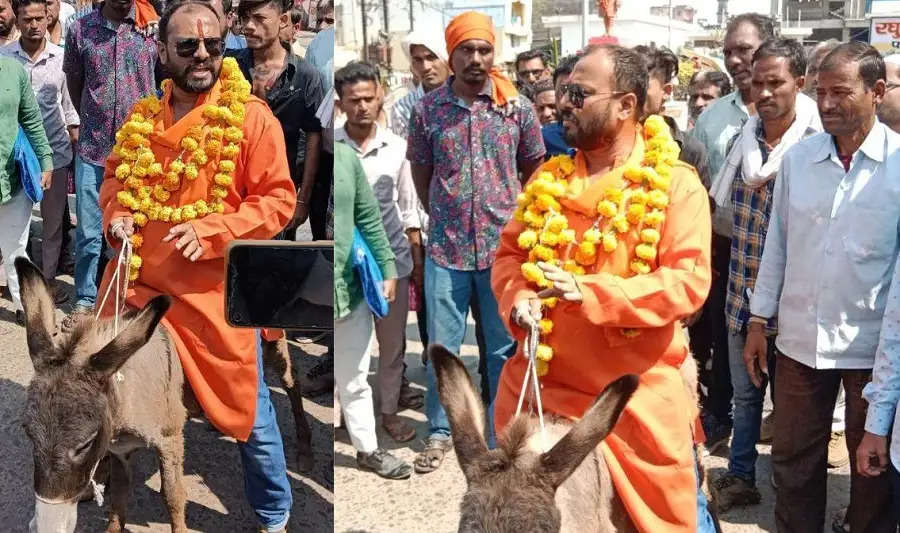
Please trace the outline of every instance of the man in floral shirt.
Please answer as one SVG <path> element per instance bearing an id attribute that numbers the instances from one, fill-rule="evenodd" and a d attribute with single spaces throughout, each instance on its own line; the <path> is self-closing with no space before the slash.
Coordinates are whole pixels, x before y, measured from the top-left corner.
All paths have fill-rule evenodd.
<path id="1" fill-rule="evenodd" d="M 74 22 L 67 32 L 63 67 L 71 100 L 83 122 L 74 162 L 77 212 L 75 281 L 76 301 L 74 318 L 91 311 L 95 303 L 97 292 L 97 275 L 102 246 L 101 217 L 98 196 L 103 177 L 105 161 L 114 144 L 116 131 L 122 125 L 135 102 L 154 91 L 154 69 L 157 52 L 155 41 L 137 26 L 134 0 L 106 0 L 102 6 Z M 71 326 L 71 318 L 65 325 Z"/>
<path id="2" fill-rule="evenodd" d="M 513 351 L 514 343 L 498 314 L 496 301 L 490 287 L 491 268 L 503 226 L 512 216 L 521 187 L 518 174 L 529 177 L 542 161 L 545 151 L 537 118 L 532 103 L 519 95 L 510 81 L 493 71 L 495 37 L 490 17 L 479 13 L 466 12 L 453 19 L 444 32 L 453 75 L 444 85 L 428 93 L 415 105 L 410 119 L 407 157 L 410 161 L 417 191 L 430 217 L 425 276 L 425 294 L 430 342 L 443 344 L 452 352 L 458 352 L 463 339 L 469 302 L 473 292 L 479 301 L 481 326 L 485 337 L 490 391 L 493 398 L 503 364 Z M 415 465 L 418 473 L 430 472 L 438 468 L 451 445 L 449 422 L 439 401 L 434 370 L 428 364 L 426 406 L 430 434 Z"/>

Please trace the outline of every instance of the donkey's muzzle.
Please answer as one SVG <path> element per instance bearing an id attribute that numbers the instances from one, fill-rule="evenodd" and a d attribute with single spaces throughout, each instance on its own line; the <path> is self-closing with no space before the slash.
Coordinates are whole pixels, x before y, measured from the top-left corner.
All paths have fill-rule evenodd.
<path id="1" fill-rule="evenodd" d="M 73 533 L 77 522 L 77 500 L 60 502 L 50 502 L 37 496 L 35 504 L 35 512 L 34 516 L 29 524 L 29 533 Z"/>

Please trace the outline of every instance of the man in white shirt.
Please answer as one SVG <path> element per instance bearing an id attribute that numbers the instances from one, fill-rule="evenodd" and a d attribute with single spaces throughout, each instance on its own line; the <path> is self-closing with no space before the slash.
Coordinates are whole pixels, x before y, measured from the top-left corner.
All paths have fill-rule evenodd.
<path id="1" fill-rule="evenodd" d="M 751 300 L 744 360 L 752 380 L 758 387 L 766 370 L 766 339 L 763 329 L 767 318 L 778 316 L 775 404 L 779 405 L 771 458 L 777 491 L 775 515 L 778 532 L 821 532 L 824 526 L 826 502 L 826 460 L 832 413 L 841 383 L 846 390 L 846 439 L 849 450 L 856 450 L 863 437 L 867 404 L 862 397 L 863 387 L 870 381 L 889 284 L 900 248 L 897 236 L 900 225 L 900 137 L 876 119 L 875 110 L 885 93 L 885 63 L 876 50 L 865 43 L 855 42 L 839 45 L 821 62 L 817 90 L 818 106 L 825 132 L 802 140 L 786 153 L 774 188 L 774 202 L 759 271 Z M 895 532 L 897 526 L 890 513 L 891 489 L 887 474 L 867 478 L 858 474 L 855 454 L 851 454 L 851 491 L 847 520 L 852 532 Z"/>
<path id="2" fill-rule="evenodd" d="M 0 53 L 13 58 L 22 64 L 29 76 L 43 119 L 44 128 L 53 153 L 53 172 L 50 189 L 45 192 L 41 202 L 42 232 L 42 271 L 45 278 L 53 287 L 55 303 L 63 303 L 68 297 L 67 292 L 53 282 L 56 276 L 63 238 L 63 220 L 67 205 L 67 177 L 73 158 L 72 146 L 77 141 L 80 119 L 71 101 L 62 67 L 63 63 L 63 49 L 48 40 L 49 4 L 47 0 L 18 0 L 16 18 L 20 39 L 0 49 Z"/>
<path id="3" fill-rule="evenodd" d="M 405 333 L 409 304 L 409 284 L 413 266 L 406 230 L 420 227 L 417 209 L 418 200 L 412 180 L 410 164 L 406 159 L 407 142 L 376 123 L 376 117 L 381 103 L 377 93 L 378 73 L 369 63 L 352 62 L 335 73 L 335 87 L 340 107 L 347 117 L 346 123 L 335 131 L 335 142 L 341 142 L 353 149 L 360 161 L 380 205 L 384 227 L 394 255 L 397 269 L 396 298 L 391 304 L 388 315 L 375 323 L 375 330 L 379 348 L 378 385 L 383 428 L 396 442 L 404 442 L 414 439 L 417 431 L 398 416 L 404 371 Z"/>

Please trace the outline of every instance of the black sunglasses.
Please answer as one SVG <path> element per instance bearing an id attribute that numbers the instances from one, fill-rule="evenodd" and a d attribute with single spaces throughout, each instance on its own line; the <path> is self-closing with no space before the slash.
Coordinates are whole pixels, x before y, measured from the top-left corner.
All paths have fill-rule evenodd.
<path id="1" fill-rule="evenodd" d="M 572 104 L 575 108 L 582 109 L 585 101 L 589 97 L 605 95 L 612 97 L 621 96 L 628 93 L 621 91 L 603 93 L 587 93 L 582 86 L 575 84 L 563 84 L 560 88 L 563 93 L 565 93 Z"/>
<path id="2" fill-rule="evenodd" d="M 207 38 L 203 39 L 191 38 L 177 40 L 175 44 L 176 53 L 179 57 L 186 58 L 194 56 L 199 48 L 201 41 L 202 41 L 207 52 L 210 56 L 215 57 L 222 56 L 224 49 L 224 40 L 220 38 Z"/>

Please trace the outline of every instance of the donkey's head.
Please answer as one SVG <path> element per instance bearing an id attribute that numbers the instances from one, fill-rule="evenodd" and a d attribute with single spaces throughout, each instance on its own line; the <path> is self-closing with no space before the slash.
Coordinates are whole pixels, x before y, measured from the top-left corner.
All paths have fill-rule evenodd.
<path id="1" fill-rule="evenodd" d="M 111 435 L 112 398 L 110 394 L 110 379 L 122 365 L 149 340 L 159 321 L 170 305 L 170 300 L 166 295 L 153 299 L 141 310 L 128 313 L 120 322 L 121 330 L 116 336 L 107 322 L 84 321 L 68 333 L 56 332 L 53 300 L 40 271 L 26 259 L 20 258 L 14 262 L 19 277 L 26 324 L 27 343 L 35 374 L 29 386 L 24 417 L 25 430 L 33 445 L 34 471 L 34 489 L 40 502 L 74 502 L 89 484 L 94 467 L 107 451 Z"/>
<path id="2" fill-rule="evenodd" d="M 457 457 L 467 481 L 467 491 L 463 498 L 459 531 L 469 533 L 490 533 L 555 532 L 560 531 L 560 514 L 554 500 L 556 490 L 611 431 L 637 385 L 637 377 L 629 375 L 616 380 L 605 389 L 579 422 L 550 450 L 542 454 L 528 456 L 525 443 L 531 435 L 533 425 L 522 416 L 511 424 L 500 438 L 496 449 L 488 450 L 484 435 L 484 416 L 482 404 L 461 361 L 442 346 L 433 345 L 428 348 L 428 356 L 436 371 L 440 398 L 449 418 Z"/>

